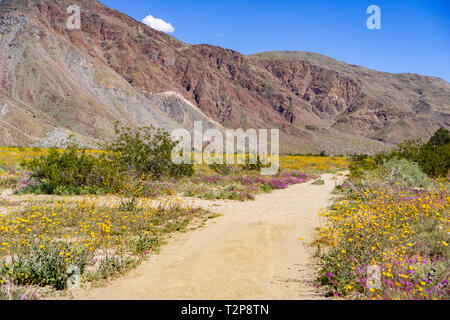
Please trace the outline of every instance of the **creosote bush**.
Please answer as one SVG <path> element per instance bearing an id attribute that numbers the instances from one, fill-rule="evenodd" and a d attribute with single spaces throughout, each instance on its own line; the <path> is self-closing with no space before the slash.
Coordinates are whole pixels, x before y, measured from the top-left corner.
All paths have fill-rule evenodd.
<path id="1" fill-rule="evenodd" d="M 154 178 L 159 179 L 165 176 L 175 177 L 190 176 L 194 173 L 193 164 L 176 164 L 171 161 L 172 151 L 178 143 L 172 140 L 169 134 L 161 128 L 157 129 L 153 127 L 143 127 L 135 131 L 129 128 L 121 127 L 116 123 L 115 128 L 116 137 L 115 141 L 106 145 L 107 154 L 110 161 L 118 165 L 122 172 L 138 177 L 145 175 L 150 175 Z"/>
<path id="2" fill-rule="evenodd" d="M 47 154 L 41 155 L 41 158 L 23 161 L 21 165 L 32 173 L 31 177 L 38 181 L 39 185 L 35 187 L 31 187 L 32 190 L 52 194 L 67 194 L 72 193 L 79 194 L 83 194 L 83 188 L 88 188 L 92 191 L 100 189 L 114 191 L 120 180 L 120 174 L 117 166 L 113 163 L 107 160 L 103 154 L 98 156 L 87 154 L 85 150 L 81 150 L 75 145 L 71 145 L 66 149 L 61 151 L 56 149 L 51 149 Z"/>
<path id="3" fill-rule="evenodd" d="M 366 155 L 353 155 L 351 159 L 352 161 L 349 166 L 350 172 L 350 177 L 355 178 L 361 178 L 364 172 L 371 171 L 375 170 L 378 166 L 376 161 L 372 158 Z"/>
<path id="4" fill-rule="evenodd" d="M 40 158 L 23 161 L 21 165 L 32 173 L 32 178 L 38 181 L 37 185 L 30 185 L 23 189 L 21 193 L 42 193 L 60 195 L 74 195 L 113 193 L 120 192 L 128 181 L 143 178 L 157 180 L 167 177 L 179 178 L 183 176 L 190 176 L 194 173 L 193 164 L 176 164 L 171 161 L 171 152 L 178 142 L 172 141 L 168 133 L 162 129 L 155 129 L 151 127 L 144 127 L 134 132 L 129 128 L 118 128 L 117 123 L 115 128 L 117 136 L 115 141 L 104 145 L 105 150 L 94 154 L 88 154 L 86 150 L 80 149 L 74 144 L 63 150 L 52 149 L 46 154 L 41 155 Z"/>

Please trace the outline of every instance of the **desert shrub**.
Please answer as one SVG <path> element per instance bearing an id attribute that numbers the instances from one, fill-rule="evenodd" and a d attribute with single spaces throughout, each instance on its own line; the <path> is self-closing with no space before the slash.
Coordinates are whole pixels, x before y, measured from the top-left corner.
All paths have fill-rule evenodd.
<path id="1" fill-rule="evenodd" d="M 45 194 L 45 195 L 49 194 L 61 196 L 78 195 L 87 195 L 92 194 L 99 195 L 103 195 L 107 193 L 108 189 L 100 187 L 91 187 L 69 186 L 60 186 L 54 187 L 50 184 L 43 182 L 45 183 L 40 183 L 36 185 L 30 185 L 20 189 L 14 193 L 19 195 L 34 194 L 38 194 L 36 195 Z"/>
<path id="2" fill-rule="evenodd" d="M 185 163 L 179 164 L 175 164 L 171 163 L 168 168 L 168 176 L 175 178 L 179 178 L 185 176 L 191 176 L 195 173 L 194 166 L 191 164 L 183 164 Z"/>
<path id="3" fill-rule="evenodd" d="M 62 196 L 75 195 L 85 195 L 92 194 L 101 195 L 107 193 L 107 189 L 100 187 L 94 188 L 90 187 L 70 186 L 58 186 L 53 190 L 53 194 L 56 195 Z"/>
<path id="4" fill-rule="evenodd" d="M 450 144 L 442 145 L 433 145 L 429 143 L 423 146 L 420 151 L 420 157 L 418 161 L 423 171 L 429 175 L 435 177 L 447 177 L 450 167 Z"/>
<path id="5" fill-rule="evenodd" d="M 448 130 L 444 128 L 439 128 L 436 133 L 430 138 L 429 143 L 434 146 L 441 146 L 450 144 L 450 134 Z"/>
<path id="6" fill-rule="evenodd" d="M 418 163 L 425 174 L 435 177 L 447 177 L 450 167 L 450 136 L 449 131 L 441 127 L 430 139 L 428 142 L 424 144 L 419 141 L 407 141 L 398 145 L 399 146 L 390 153 L 377 155 L 376 159 L 380 162 L 395 158 L 403 158 Z"/>
<path id="7" fill-rule="evenodd" d="M 415 162 L 404 159 L 398 159 L 394 158 L 396 159 L 389 160 L 384 163 L 379 170 L 380 174 L 380 179 L 385 182 L 391 186 L 399 186 L 403 189 L 413 188 L 417 187 L 421 188 L 425 188 L 429 186 L 429 181 L 427 177 L 421 170 L 418 164 Z"/>
<path id="8" fill-rule="evenodd" d="M 34 191 L 38 191 L 51 194 L 56 193 L 65 195 L 73 193 L 78 194 L 84 194 L 84 188 L 89 188 L 91 191 L 99 189 L 111 189 L 118 184 L 120 175 L 117 167 L 103 156 L 97 157 L 93 155 L 86 154 L 85 150 L 78 150 L 76 145 L 72 145 L 63 151 L 52 149 L 46 154 L 37 159 L 23 161 L 21 165 L 28 170 L 32 172 L 32 178 L 36 179 L 39 184 Z M 33 189 L 23 190 L 27 192 Z"/>
<path id="9" fill-rule="evenodd" d="M 67 288 L 67 281 L 69 276 L 68 272 L 69 266 L 75 266 L 79 268 L 81 274 L 82 274 L 90 258 L 91 254 L 87 248 L 73 247 L 67 244 L 53 243 L 39 244 L 32 245 L 28 251 L 13 258 L 11 264 L 0 264 L 3 270 L 0 270 L 0 274 L 5 274 L 10 276 L 16 285 L 25 285 L 52 286 L 59 290 Z"/>
<path id="10" fill-rule="evenodd" d="M 36 185 L 31 185 L 15 191 L 15 194 L 21 195 L 32 194 L 51 194 L 53 190 L 53 188 L 49 185 L 45 183 L 40 183 Z"/>
<path id="11" fill-rule="evenodd" d="M 389 190 L 394 193 L 401 193 L 402 190 L 416 188 L 428 188 L 431 181 L 421 170 L 418 163 L 404 159 L 395 159 L 385 160 L 383 164 L 377 166 L 372 170 L 361 170 L 357 176 L 353 175 L 345 182 L 341 189 L 347 196 L 350 199 L 356 200 L 361 199 L 368 201 L 377 194 L 373 192 L 368 192 L 368 190 Z"/>
<path id="12" fill-rule="evenodd" d="M 143 127 L 135 131 L 130 128 L 124 127 L 119 127 L 116 122 L 115 128 L 116 138 L 114 142 L 105 145 L 109 157 L 111 161 L 119 166 L 122 172 L 138 177 L 151 174 L 155 178 L 160 178 L 164 176 L 180 177 L 181 176 L 190 176 L 194 173 L 193 164 L 174 164 L 171 160 L 172 151 L 176 146 L 178 142 L 173 141 L 168 133 L 161 128 L 157 129 L 153 127 Z"/>
<path id="13" fill-rule="evenodd" d="M 385 154 L 381 154 L 377 156 L 377 160 L 380 162 L 391 159 L 396 158 L 403 158 L 409 160 L 418 162 L 420 155 L 420 150 L 423 144 L 418 140 L 412 140 L 410 141 L 406 141 L 401 143 L 393 150 L 389 153 Z"/>
<path id="14" fill-rule="evenodd" d="M 375 170 L 378 166 L 376 161 L 372 158 L 366 155 L 353 155 L 351 158 L 351 162 L 349 166 L 350 173 L 350 177 L 355 178 L 359 178 L 367 171 L 371 171 Z"/>

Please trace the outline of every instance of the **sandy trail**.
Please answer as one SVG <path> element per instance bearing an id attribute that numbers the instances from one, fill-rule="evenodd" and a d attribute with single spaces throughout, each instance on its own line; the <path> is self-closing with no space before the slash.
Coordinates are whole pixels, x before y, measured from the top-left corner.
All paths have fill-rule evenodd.
<path id="1" fill-rule="evenodd" d="M 205 227 L 184 233 L 177 233 L 161 250 L 160 254 L 150 256 L 149 260 L 123 277 L 110 283 L 107 287 L 73 292 L 73 297 L 77 299 L 215 299 L 324 299 L 323 295 L 317 292 L 313 282 L 315 278 L 316 261 L 312 256 L 312 249 L 306 246 L 300 238 L 304 237 L 307 243 L 313 239 L 314 228 L 320 224 L 319 209 L 329 206 L 336 181 L 330 173 L 323 176 L 326 185 L 314 185 L 310 183 L 291 186 L 287 189 L 257 196 L 255 201 L 244 202 L 195 200 L 196 204 L 223 215 L 208 222 Z"/>

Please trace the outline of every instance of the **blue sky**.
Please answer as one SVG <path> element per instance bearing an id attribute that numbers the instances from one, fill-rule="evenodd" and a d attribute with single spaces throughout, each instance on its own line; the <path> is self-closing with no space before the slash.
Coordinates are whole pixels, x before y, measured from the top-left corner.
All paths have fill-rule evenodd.
<path id="1" fill-rule="evenodd" d="M 103 4 L 123 12 L 140 21 L 149 15 L 162 19 L 172 25 L 175 31 L 170 34 L 185 42 L 194 44 L 205 43 L 221 46 L 247 54 L 277 50 L 292 50 L 317 52 L 348 63 L 361 65 L 372 69 L 395 73 L 408 72 L 441 77 L 450 83 L 450 0 L 395 0 L 385 1 L 343 0 L 339 1 L 323 0 L 225 0 L 221 1 L 193 0 L 100 0 Z M 369 30 L 365 22 L 370 15 L 365 10 L 372 4 L 380 6 L 382 30 Z"/>

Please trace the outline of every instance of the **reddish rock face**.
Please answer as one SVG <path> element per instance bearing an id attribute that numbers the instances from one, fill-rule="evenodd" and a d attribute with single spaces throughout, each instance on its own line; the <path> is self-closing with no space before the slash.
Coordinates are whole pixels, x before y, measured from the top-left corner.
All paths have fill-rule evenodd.
<path id="1" fill-rule="evenodd" d="M 410 138 L 427 138 L 440 126 L 449 126 L 450 85 L 440 79 L 411 75 L 393 75 L 348 65 L 316 54 L 288 52 L 268 53 L 247 57 L 237 52 L 209 45 L 189 45 L 140 23 L 122 13 L 106 7 L 94 0 L 4 0 L 0 4 L 0 12 L 5 16 L 25 16 L 28 22 L 24 23 L 25 33 L 37 34 L 36 42 L 52 51 L 58 45 L 62 56 L 66 47 L 71 45 L 94 62 L 94 69 L 106 68 L 118 74 L 132 87 L 145 95 L 169 91 L 178 92 L 208 116 L 226 127 L 249 127 L 281 128 L 283 141 L 290 148 L 301 145 L 304 150 L 309 144 L 312 150 L 319 148 L 328 149 L 326 139 L 342 135 L 342 139 L 351 145 L 353 136 L 363 147 L 366 143 L 369 149 L 380 141 L 395 142 L 406 134 L 398 123 L 407 119 L 411 126 L 419 124 L 413 119 L 420 118 L 425 130 L 418 130 L 417 136 Z M 70 30 L 66 28 L 67 17 L 66 8 L 74 3 L 81 7 L 81 30 Z M 63 105 L 67 99 L 61 91 L 55 91 L 52 98 L 45 99 L 46 103 Z M 38 100 L 42 92 L 34 88 L 28 88 L 24 94 L 30 102 Z M 1 78 L 1 85 L 6 95 L 11 94 L 11 79 Z M 101 130 L 92 130 L 101 139 Z M 67 113 L 64 117 L 72 117 L 68 108 Z M 48 39 L 58 38 L 57 44 Z M 76 117 L 84 118 L 82 111 Z M 88 124 L 96 128 L 99 123 Z"/>
<path id="2" fill-rule="evenodd" d="M 284 60 L 267 60 L 261 60 L 257 62 L 274 76 L 279 79 L 281 85 L 287 88 L 298 97 L 312 105 L 312 109 L 320 118 L 332 118 L 346 110 L 347 108 L 361 92 L 362 88 L 356 81 L 350 78 L 336 72 L 312 65 L 306 61 Z"/>

